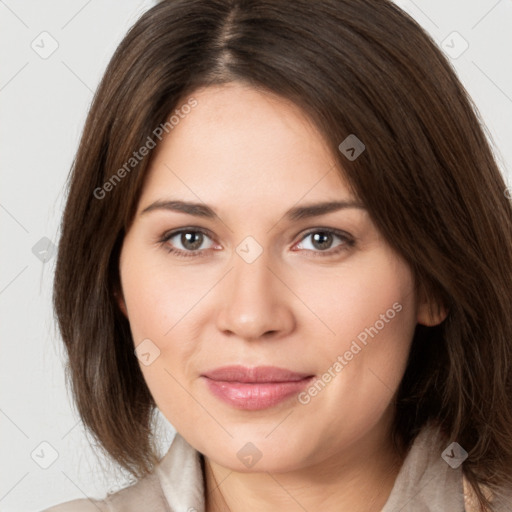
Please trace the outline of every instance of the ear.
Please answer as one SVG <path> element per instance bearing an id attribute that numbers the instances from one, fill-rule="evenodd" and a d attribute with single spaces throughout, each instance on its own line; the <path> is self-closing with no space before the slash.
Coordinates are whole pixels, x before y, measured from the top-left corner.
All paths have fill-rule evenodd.
<path id="1" fill-rule="evenodd" d="M 425 289 L 422 286 L 419 294 L 419 298 L 417 310 L 417 323 L 430 327 L 438 325 L 445 320 L 448 314 L 448 309 L 439 301 L 434 299 L 431 294 L 427 293 Z"/>
<path id="2" fill-rule="evenodd" d="M 125 301 L 122 292 L 115 288 L 114 292 L 114 296 L 119 307 L 123 314 L 128 318 L 127 310 Z"/>

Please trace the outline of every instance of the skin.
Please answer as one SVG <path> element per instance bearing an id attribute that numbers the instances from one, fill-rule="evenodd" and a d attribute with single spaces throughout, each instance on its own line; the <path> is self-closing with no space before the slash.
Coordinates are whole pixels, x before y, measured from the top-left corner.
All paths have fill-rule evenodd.
<path id="1" fill-rule="evenodd" d="M 412 271 L 382 237 L 364 208 L 352 207 L 301 220 L 288 220 L 284 215 L 291 207 L 333 200 L 356 201 L 323 138 L 298 107 L 285 99 L 236 83 L 196 90 L 197 107 L 166 136 L 154 151 L 135 218 L 125 238 L 120 259 L 122 294 L 119 305 L 129 319 L 135 347 L 147 338 L 161 352 L 150 365 L 140 366 L 157 406 L 179 433 L 207 458 L 207 511 L 335 510 L 380 511 L 389 496 L 402 460 L 391 448 L 390 427 L 393 416 L 393 398 L 404 372 L 416 322 L 434 326 L 447 315 L 440 307 L 432 317 L 426 301 L 415 296 Z M 321 377 L 349 347 L 359 334 L 374 324 L 397 302 L 402 308 L 307 405 L 293 397 L 269 409 L 250 411 L 235 409 L 212 395 L 200 375 L 205 371 L 233 363 L 248 366 L 273 365 Z M 209 204 L 218 216 L 211 219 L 165 209 L 143 212 L 149 205 L 172 199 Z M 209 232 L 195 247 L 178 235 L 162 243 L 164 233 L 181 228 L 201 228 Z M 345 231 L 356 241 L 353 246 L 335 235 L 320 247 L 306 231 L 313 228 L 322 234 L 327 228 Z M 250 235 L 261 246 L 262 254 L 250 264 L 235 249 Z M 261 459 L 249 469 L 236 455 L 250 441 L 262 453 Z M 189 252 L 195 248 L 203 255 L 180 257 L 168 251 L 171 246 Z M 244 246 L 253 255 L 254 246 Z"/>

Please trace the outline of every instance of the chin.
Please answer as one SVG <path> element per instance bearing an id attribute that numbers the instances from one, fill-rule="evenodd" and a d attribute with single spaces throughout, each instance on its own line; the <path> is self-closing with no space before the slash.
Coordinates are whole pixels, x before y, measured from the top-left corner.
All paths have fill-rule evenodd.
<path id="1" fill-rule="evenodd" d="M 202 453 L 218 464 L 233 471 L 244 473 L 266 472 L 275 473 L 282 473 L 299 469 L 307 464 L 310 458 L 308 454 L 317 452 L 315 442 L 311 443 L 310 432 L 299 433 L 291 437 L 289 430 L 284 429 L 279 436 L 276 431 L 269 435 L 272 429 L 265 429 L 264 433 L 246 428 L 236 432 L 230 431 L 235 437 L 226 439 L 226 435 L 214 446 L 210 436 L 210 442 L 203 450 L 199 448 Z M 278 423 L 276 422 L 271 428 L 275 428 Z"/>

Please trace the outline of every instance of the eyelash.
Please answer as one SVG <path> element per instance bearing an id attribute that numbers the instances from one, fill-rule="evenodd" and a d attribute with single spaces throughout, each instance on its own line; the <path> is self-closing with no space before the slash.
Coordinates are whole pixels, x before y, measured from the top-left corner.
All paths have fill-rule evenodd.
<path id="1" fill-rule="evenodd" d="M 316 251 L 305 249 L 316 257 L 326 257 L 336 255 L 347 250 L 355 245 L 355 240 L 346 232 L 329 228 L 314 228 L 303 234 L 299 241 L 300 244 L 307 236 L 316 233 L 331 234 L 341 239 L 343 243 L 337 246 L 334 250 Z M 162 236 L 158 241 L 160 245 L 166 249 L 170 253 L 180 258 L 195 257 L 200 257 L 207 256 L 206 250 L 184 251 L 168 245 L 167 244 L 169 240 L 177 235 L 184 233 L 201 233 L 209 238 L 212 238 L 208 232 L 200 228 L 181 228 L 181 229 L 165 233 Z"/>

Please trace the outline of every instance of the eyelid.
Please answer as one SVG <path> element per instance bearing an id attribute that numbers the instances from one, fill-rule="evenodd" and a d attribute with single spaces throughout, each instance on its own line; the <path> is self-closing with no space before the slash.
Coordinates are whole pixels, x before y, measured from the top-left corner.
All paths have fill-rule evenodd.
<path id="1" fill-rule="evenodd" d="M 161 241 L 167 240 L 175 236 L 184 232 L 199 232 L 205 235 L 214 240 L 212 233 L 208 229 L 196 226 L 185 226 L 185 227 L 169 230 L 163 233 L 159 238 L 160 242 Z"/>

